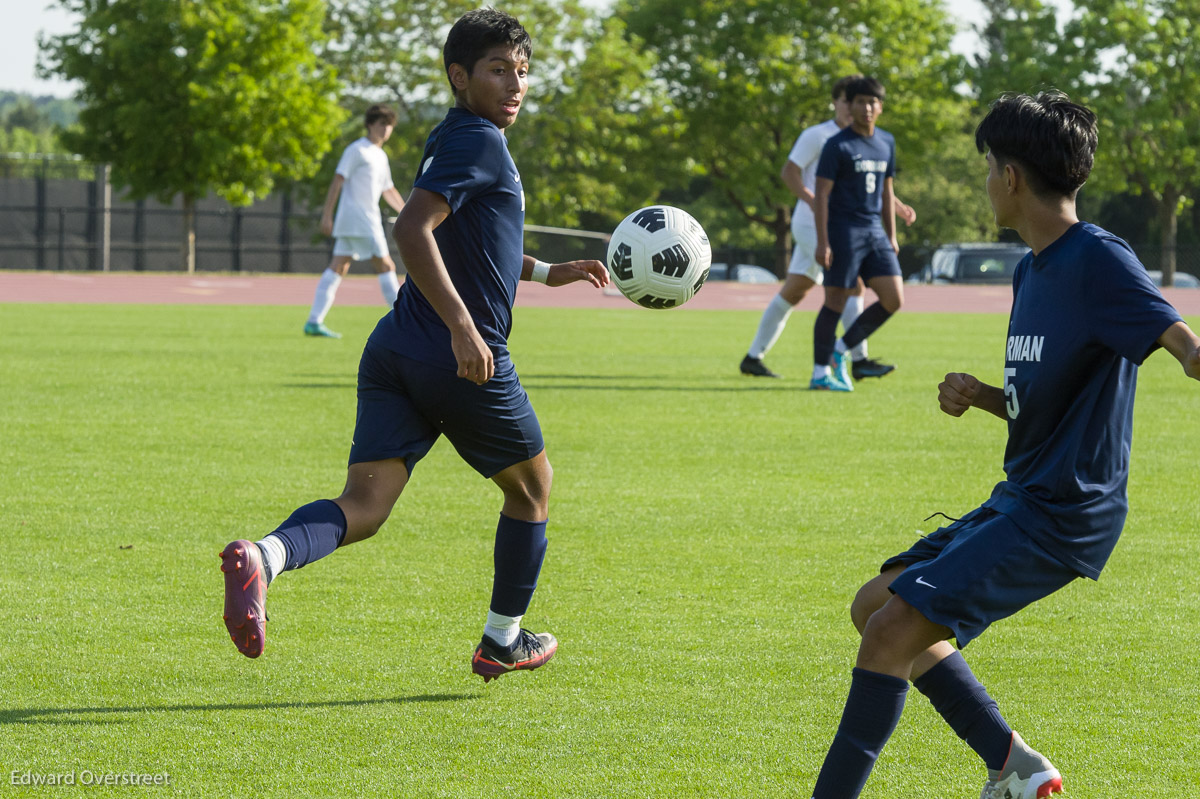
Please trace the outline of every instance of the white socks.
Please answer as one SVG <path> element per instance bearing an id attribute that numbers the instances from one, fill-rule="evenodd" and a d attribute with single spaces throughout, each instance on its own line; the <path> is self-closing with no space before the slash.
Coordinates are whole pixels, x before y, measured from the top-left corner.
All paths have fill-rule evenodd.
<path id="1" fill-rule="evenodd" d="M 847 332 L 864 310 L 864 295 L 848 295 L 841 319 L 843 330 L 843 336 Z M 853 362 L 867 359 L 867 343 L 865 339 L 849 351 Z"/>
<path id="2" fill-rule="evenodd" d="M 286 565 L 286 549 L 282 541 L 276 535 L 272 534 L 257 542 L 265 557 L 267 570 L 269 577 L 268 584 L 283 571 Z"/>
<path id="3" fill-rule="evenodd" d="M 327 268 L 322 274 L 317 286 L 308 322 L 316 324 L 323 323 L 324 319 L 333 305 L 336 292 L 342 280 L 341 276 L 331 269 Z"/>
<path id="4" fill-rule="evenodd" d="M 385 303 L 390 307 L 394 304 L 397 298 L 399 289 L 399 283 L 395 270 L 390 270 L 384 272 L 378 273 L 378 279 L 380 287 Z"/>
<path id="5" fill-rule="evenodd" d="M 782 333 L 793 306 L 778 293 L 772 299 L 763 313 L 756 335 L 748 352 L 751 358 L 760 359 L 767 353 L 776 342 Z"/>
<path id="6" fill-rule="evenodd" d="M 502 646 L 511 647 L 516 642 L 520 627 L 521 616 L 514 617 L 501 615 L 489 610 L 486 625 L 484 629 L 484 635 Z"/>

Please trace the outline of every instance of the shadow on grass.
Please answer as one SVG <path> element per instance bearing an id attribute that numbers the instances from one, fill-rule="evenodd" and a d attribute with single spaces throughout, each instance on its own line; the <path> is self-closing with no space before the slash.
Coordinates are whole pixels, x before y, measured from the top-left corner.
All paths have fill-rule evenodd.
<path id="1" fill-rule="evenodd" d="M 789 382 L 756 378 L 745 378 L 746 382 L 739 386 L 715 385 L 711 382 L 701 382 L 690 384 L 676 380 L 664 380 L 661 376 L 649 375 L 585 375 L 535 373 L 521 375 L 521 383 L 528 388 L 539 388 L 573 390 L 698 392 L 712 393 L 778 391 L 796 391 L 800 387 L 807 388 L 807 383 L 802 386 L 795 380 Z"/>
<path id="2" fill-rule="evenodd" d="M 0 709 L 0 725 L 11 724 L 44 724 L 87 725 L 121 723 L 117 720 L 62 718 L 67 716 L 86 715 L 159 713 L 164 712 L 218 712 L 225 711 L 335 708 L 361 707 L 375 705 L 399 705 L 411 703 L 450 702 L 475 699 L 478 694 L 428 694 L 421 695 L 374 699 L 307 702 L 287 702 L 196 704 L 89 707 L 31 708 Z"/>
<path id="3" fill-rule="evenodd" d="M 808 387 L 795 381 L 788 383 L 778 380 L 753 379 L 740 386 L 717 386 L 710 383 L 698 383 L 694 385 L 666 382 L 660 377 L 652 375 L 595 375 L 539 374 L 522 374 L 521 381 L 526 388 L 540 388 L 566 390 L 702 392 L 738 392 L 793 391 Z M 344 381 L 282 383 L 281 387 L 287 389 L 306 389 L 317 390 L 336 389 L 340 390 L 357 388 L 353 379 Z"/>

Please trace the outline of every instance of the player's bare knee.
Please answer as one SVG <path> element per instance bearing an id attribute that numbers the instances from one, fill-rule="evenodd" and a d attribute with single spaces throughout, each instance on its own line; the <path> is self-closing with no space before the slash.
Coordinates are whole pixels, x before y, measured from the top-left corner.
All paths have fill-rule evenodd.
<path id="1" fill-rule="evenodd" d="M 886 310 L 891 314 L 895 314 L 902 308 L 904 299 L 900 296 L 883 299 L 881 297 L 881 302 L 885 310 Z"/>
<path id="2" fill-rule="evenodd" d="M 871 616 L 878 610 L 881 605 L 878 601 L 877 594 L 870 583 L 860 588 L 850 606 L 850 615 L 855 628 L 862 634 Z"/>
<path id="3" fill-rule="evenodd" d="M 891 569 L 872 579 L 862 586 L 856 594 L 850 609 L 851 618 L 857 630 L 862 633 L 872 615 L 886 604 L 891 596 L 888 587 L 895 576 L 901 569 Z"/>

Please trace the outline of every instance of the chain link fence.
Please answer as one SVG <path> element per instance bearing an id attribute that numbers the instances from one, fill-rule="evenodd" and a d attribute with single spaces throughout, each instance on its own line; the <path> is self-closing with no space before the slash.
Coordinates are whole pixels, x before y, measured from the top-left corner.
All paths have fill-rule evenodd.
<path id="1" fill-rule="evenodd" d="M 26 156 L 0 155 L 0 268 L 15 269 L 153 271 L 159 272 L 184 271 L 182 244 L 184 233 L 182 200 L 164 204 L 151 199 L 135 201 L 113 196 L 107 165 L 92 164 L 69 156 Z M 331 242 L 318 234 L 320 209 L 312 210 L 285 189 L 247 207 L 235 207 L 217 197 L 202 198 L 195 205 L 196 271 L 320 272 L 330 263 Z"/>

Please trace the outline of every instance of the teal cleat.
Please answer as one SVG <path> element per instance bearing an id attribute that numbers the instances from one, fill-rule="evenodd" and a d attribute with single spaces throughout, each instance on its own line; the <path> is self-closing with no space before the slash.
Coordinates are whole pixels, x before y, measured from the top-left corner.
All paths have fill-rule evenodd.
<path id="1" fill-rule="evenodd" d="M 322 323 L 306 322 L 304 329 L 304 334 L 308 336 L 321 337 L 325 337 L 337 339 L 341 339 L 341 334 L 333 331 L 328 328 Z"/>
<path id="2" fill-rule="evenodd" d="M 852 380 L 849 368 L 849 359 L 847 353 L 839 353 L 835 352 L 832 357 L 830 363 L 832 375 L 834 380 L 842 385 L 846 391 L 853 391 L 853 387 Z"/>
<path id="3" fill-rule="evenodd" d="M 853 391 L 853 387 L 843 384 L 831 375 L 827 375 L 820 378 L 813 378 L 810 383 L 809 390 L 820 391 L 827 391 L 846 392 Z"/>

